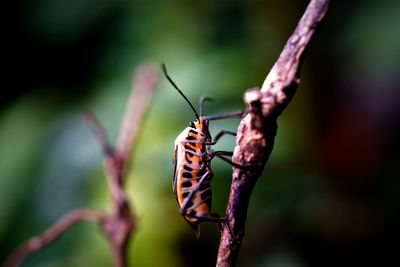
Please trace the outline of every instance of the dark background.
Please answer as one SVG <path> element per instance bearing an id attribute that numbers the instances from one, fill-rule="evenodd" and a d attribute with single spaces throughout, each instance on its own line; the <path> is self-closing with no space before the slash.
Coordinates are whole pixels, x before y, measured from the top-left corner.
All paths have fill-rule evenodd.
<path id="1" fill-rule="evenodd" d="M 18 0 L 5 2 L 3 8 L 2 90 L 0 103 L 0 263 L 21 242 L 45 229 L 66 212 L 79 207 L 108 209 L 108 197 L 99 148 L 81 120 L 80 114 L 85 110 L 93 110 L 111 137 L 115 139 L 130 87 L 134 67 L 143 62 L 157 64 L 166 63 L 171 76 L 194 103 L 202 94 L 215 98 L 206 107 L 206 114 L 216 114 L 243 108 L 242 95 L 246 88 L 260 86 L 308 3 L 304 0 L 238 1 L 177 1 L 79 0 Z M 245 237 L 237 266 L 381 266 L 398 264 L 399 216 L 400 185 L 399 180 L 400 62 L 400 1 L 333 1 L 326 18 L 319 27 L 305 57 L 299 90 L 280 118 L 275 148 L 251 199 Z M 163 78 L 156 94 L 128 175 L 127 190 L 138 218 L 139 226 L 129 247 L 129 262 L 135 266 L 210 266 L 214 265 L 218 241 L 217 225 L 202 223 L 202 235 L 198 241 L 179 214 L 171 189 L 173 140 L 194 116 L 185 102 Z M 29 257 L 23 266 L 111 266 L 111 256 L 108 244 L 92 223 L 77 226 L 51 246 Z M 223 215 L 229 188 L 230 168 L 216 159 L 213 163 L 215 177 L 213 181 L 214 211 Z M 220 129 L 236 129 L 237 120 L 212 122 L 211 130 L 215 134 Z M 233 140 L 225 138 L 218 148 L 232 150 Z"/>

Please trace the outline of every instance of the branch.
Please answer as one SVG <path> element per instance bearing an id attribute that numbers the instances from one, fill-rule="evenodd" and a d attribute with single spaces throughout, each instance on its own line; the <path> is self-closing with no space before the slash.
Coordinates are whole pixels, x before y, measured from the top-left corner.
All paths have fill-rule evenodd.
<path id="1" fill-rule="evenodd" d="M 21 244 L 7 260 L 2 267 L 7 267 L 18 266 L 28 255 L 41 249 L 50 244 L 60 237 L 65 233 L 71 228 L 78 223 L 86 221 L 93 221 L 101 224 L 106 218 L 105 214 L 95 210 L 82 209 L 74 211 L 67 214 L 52 226 L 41 234 L 33 237 L 26 241 L 25 243 Z"/>
<path id="2" fill-rule="evenodd" d="M 250 112 L 241 122 L 238 128 L 235 148 L 232 161 L 244 168 L 234 168 L 228 204 L 226 212 L 227 222 L 222 232 L 220 242 L 216 266 L 221 267 L 235 266 L 238 254 L 244 233 L 248 205 L 254 186 L 259 178 L 272 150 L 277 129 L 277 118 L 293 97 L 300 81 L 299 76 L 301 62 L 305 49 L 309 43 L 317 25 L 323 18 L 328 8 L 329 0 L 311 0 L 304 14 L 283 49 L 279 57 L 265 80 L 261 90 L 254 88 L 247 90 L 244 97 L 245 101 L 249 108 Z"/>
<path id="3" fill-rule="evenodd" d="M 129 160 L 130 151 L 134 150 L 135 141 L 136 141 L 139 134 L 139 130 L 153 95 L 159 79 L 156 69 L 150 66 L 143 66 L 138 68 L 135 72 L 133 80 L 133 87 L 136 90 L 132 90 L 126 109 L 116 147 L 118 156 L 123 163 Z"/>
<path id="4" fill-rule="evenodd" d="M 128 164 L 133 145 L 139 136 L 139 130 L 146 112 L 149 106 L 158 81 L 158 75 L 155 68 L 148 66 L 141 66 L 136 69 L 133 80 L 132 89 L 121 126 L 116 149 L 110 149 L 104 133 L 99 123 L 95 120 L 94 116 L 86 116 L 90 126 L 105 154 L 104 165 L 109 189 L 112 200 L 111 213 L 110 217 L 102 223 L 102 229 L 109 241 L 114 255 L 114 266 L 121 267 L 126 266 L 126 249 L 129 238 L 135 227 L 135 219 L 130 207 L 129 202 L 123 190 L 123 176 Z"/>
<path id="5" fill-rule="evenodd" d="M 104 155 L 104 165 L 107 178 L 108 187 L 111 197 L 111 210 L 110 214 L 102 214 L 101 212 L 93 210 L 79 210 L 72 212 L 59 220 L 51 227 L 41 235 L 30 239 L 19 247 L 7 260 L 4 264 L 4 267 L 10 267 L 17 266 L 30 254 L 41 249 L 45 246 L 53 242 L 75 224 L 82 221 L 92 220 L 98 223 L 109 242 L 113 253 L 114 262 L 114 266 L 118 267 L 122 267 L 126 266 L 126 249 L 129 238 L 133 231 L 135 226 L 135 218 L 132 212 L 127 198 L 123 190 L 123 174 L 127 167 L 128 161 L 134 144 L 138 137 L 139 130 L 144 118 L 145 113 L 149 106 L 158 81 L 158 74 L 155 68 L 148 66 L 143 66 L 136 69 L 133 81 L 132 90 L 128 103 L 120 131 L 116 150 L 109 142 L 103 129 L 92 113 L 86 112 L 83 117 L 86 123 L 92 131 L 102 150 Z"/>

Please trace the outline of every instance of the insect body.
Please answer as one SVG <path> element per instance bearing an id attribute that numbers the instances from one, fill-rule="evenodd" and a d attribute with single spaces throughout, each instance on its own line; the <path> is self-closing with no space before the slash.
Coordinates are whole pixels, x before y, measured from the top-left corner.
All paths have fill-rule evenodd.
<path id="1" fill-rule="evenodd" d="M 200 222 L 205 221 L 223 222 L 224 219 L 211 212 L 212 195 L 210 182 L 213 175 L 210 163 L 212 158 L 217 156 L 230 163 L 232 163 L 222 156 L 226 155 L 232 155 L 232 152 L 218 151 L 211 150 L 211 145 L 215 144 L 221 136 L 228 134 L 235 135 L 235 133 L 228 131 L 222 131 L 216 135 L 213 141 L 209 132 L 209 120 L 227 118 L 238 117 L 242 117 L 242 112 L 238 112 L 222 115 L 218 115 L 206 117 L 203 114 L 203 105 L 207 98 L 201 98 L 200 103 L 200 116 L 191 103 L 170 78 L 167 73 L 164 64 L 163 66 L 164 72 L 167 78 L 175 88 L 183 97 L 187 101 L 194 112 L 196 120 L 189 123 L 189 126 L 183 130 L 175 140 L 174 165 L 173 192 L 180 208 L 180 212 L 188 223 L 194 230 L 197 237 L 200 233 L 198 226 Z"/>
<path id="2" fill-rule="evenodd" d="M 213 175 L 210 165 L 211 158 L 209 153 L 209 146 L 205 143 L 211 143 L 211 138 L 208 129 L 208 121 L 201 117 L 199 119 L 192 123 L 176 138 L 175 143 L 174 164 L 175 166 L 174 171 L 173 188 L 176 199 L 180 208 L 181 213 L 195 231 L 197 236 L 199 234 L 198 225 L 201 220 L 208 220 L 221 221 L 221 219 L 210 214 L 212 196 L 211 191 L 210 181 Z"/>

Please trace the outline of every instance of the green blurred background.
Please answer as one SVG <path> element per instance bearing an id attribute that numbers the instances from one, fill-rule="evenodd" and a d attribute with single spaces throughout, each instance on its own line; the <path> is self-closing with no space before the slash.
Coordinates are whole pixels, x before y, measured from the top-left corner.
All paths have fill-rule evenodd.
<path id="1" fill-rule="evenodd" d="M 16 0 L 3 3 L 3 36 L 2 63 L 5 70 L 0 100 L 0 263 L 21 242 L 45 229 L 68 211 L 82 207 L 108 210 L 108 195 L 101 163 L 101 153 L 93 137 L 83 123 L 80 114 L 85 110 L 92 110 L 104 126 L 110 137 L 115 140 L 130 88 L 133 68 L 144 62 L 156 64 L 166 63 L 171 76 L 194 103 L 202 94 L 216 99 L 206 105 L 206 114 L 216 114 L 243 108 L 242 95 L 246 88 L 260 86 L 308 3 L 304 0 L 192 1 L 64 0 Z M 296 96 L 280 118 L 275 147 L 266 168 L 255 189 L 250 204 L 245 236 L 237 266 L 295 267 L 312 266 L 380 266 L 399 261 L 396 245 L 399 236 L 400 164 L 399 150 L 400 92 L 400 1 L 333 1 L 327 17 L 318 30 L 305 58 L 301 76 L 302 80 Z M 163 78 L 145 122 L 127 181 L 127 190 L 138 219 L 138 228 L 129 247 L 130 266 L 213 266 L 218 244 L 218 230 L 215 224 L 203 223 L 201 238 L 197 239 L 179 213 L 171 188 L 173 141 L 193 117 L 188 106 Z M 52 245 L 28 258 L 22 266 L 111 266 L 112 260 L 108 244 L 93 223 L 85 223 L 74 228 Z M 214 211 L 223 215 L 230 185 L 230 167 L 216 159 L 212 162 L 216 173 L 213 181 Z M 211 122 L 212 135 L 222 128 L 235 130 L 238 120 Z M 228 136 L 217 146 L 221 149 L 232 150 L 234 143 Z"/>

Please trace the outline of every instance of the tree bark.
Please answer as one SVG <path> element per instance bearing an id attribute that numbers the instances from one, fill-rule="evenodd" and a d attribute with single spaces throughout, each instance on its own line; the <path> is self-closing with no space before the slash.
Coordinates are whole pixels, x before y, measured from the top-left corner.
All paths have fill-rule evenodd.
<path id="1" fill-rule="evenodd" d="M 281 53 L 264 82 L 261 89 L 255 88 L 247 90 L 244 96 L 244 100 L 250 111 L 248 115 L 241 121 L 237 131 L 236 144 L 232 160 L 242 168 L 233 168 L 233 176 L 226 213 L 227 221 L 222 231 L 218 253 L 216 266 L 221 267 L 235 266 L 244 233 L 248 205 L 254 187 L 269 157 L 272 150 L 277 129 L 277 119 L 294 95 L 300 81 L 299 76 L 301 63 L 304 52 L 318 24 L 324 18 L 330 0 L 311 0 L 296 28 L 284 47 Z"/>

